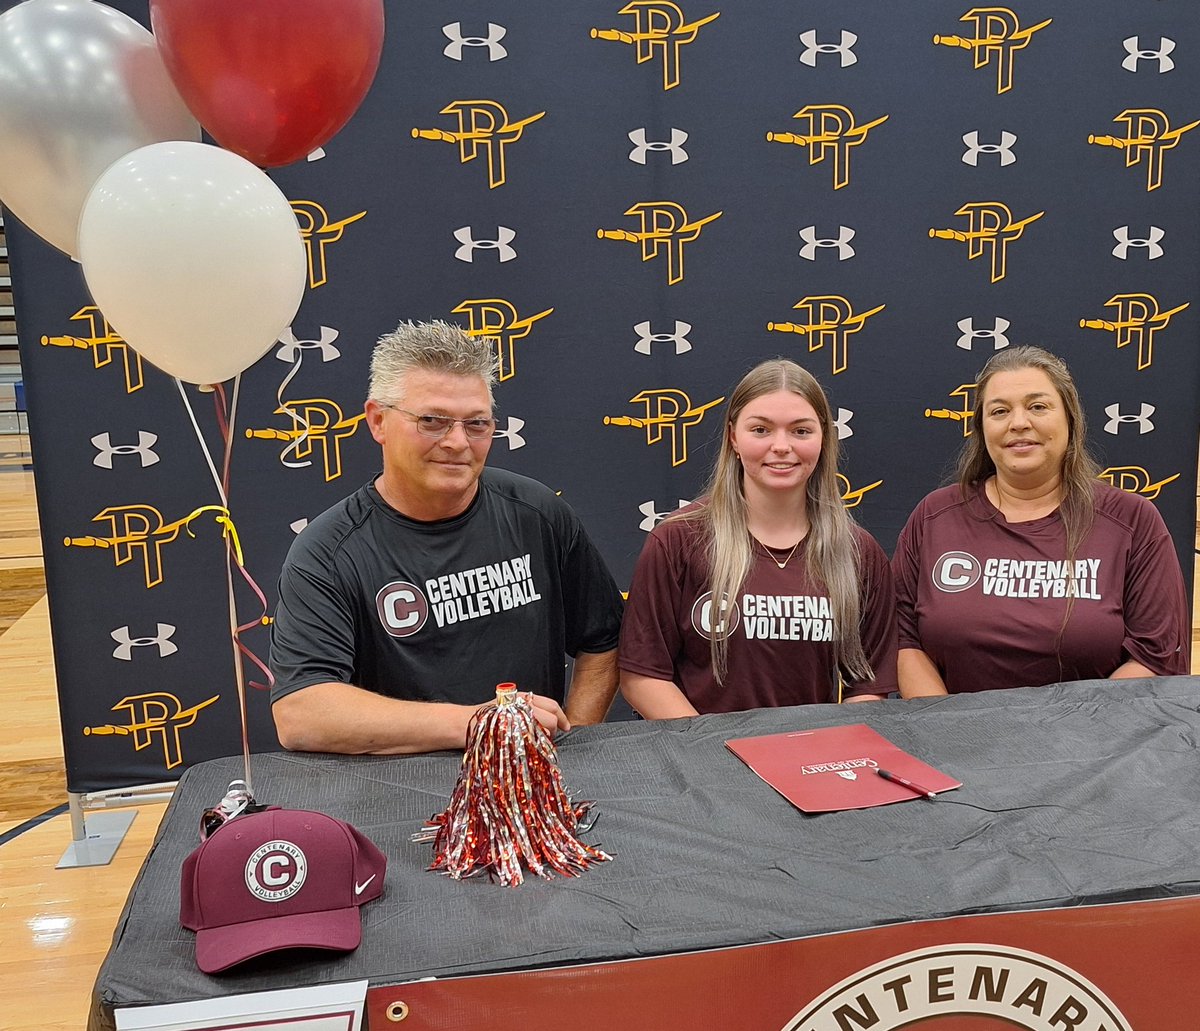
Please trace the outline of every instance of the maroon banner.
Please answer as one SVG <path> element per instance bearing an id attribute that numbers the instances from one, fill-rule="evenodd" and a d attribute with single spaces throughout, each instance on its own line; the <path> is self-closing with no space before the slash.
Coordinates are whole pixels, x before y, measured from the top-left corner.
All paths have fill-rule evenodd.
<path id="1" fill-rule="evenodd" d="M 919 1024 L 922 1031 L 1182 1031 L 1196 1029 L 1194 973 L 1200 950 L 1200 899 L 1194 898 L 970 917 L 889 926 L 811 938 L 637 960 L 411 983 L 370 989 L 366 1000 L 370 1031 L 382 1031 L 402 1020 L 405 1031 L 449 1031 L 482 1026 L 492 1031 L 557 1031 L 570 1026 L 656 1031 L 727 1028 L 739 1031 L 896 1031 Z"/>

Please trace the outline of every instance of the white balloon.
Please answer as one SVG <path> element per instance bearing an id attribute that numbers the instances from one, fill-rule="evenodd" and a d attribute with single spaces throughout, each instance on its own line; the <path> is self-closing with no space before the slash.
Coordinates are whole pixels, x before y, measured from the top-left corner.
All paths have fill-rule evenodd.
<path id="1" fill-rule="evenodd" d="M 17 217 L 56 248 L 76 256 L 76 234 L 81 208 L 91 186 L 113 161 L 139 147 L 167 140 L 200 140 L 200 129 L 169 77 L 152 34 L 128 16 L 90 0 L 27 0 L 0 15 L 0 199 Z"/>
<path id="2" fill-rule="evenodd" d="M 79 225 L 79 254 L 87 287 L 110 324 L 132 348 L 168 374 L 198 385 L 222 382 L 245 370 L 267 351 L 293 319 L 303 297 L 307 278 L 307 258 L 299 227 L 287 198 L 264 172 L 230 151 L 199 143 L 171 142 L 145 146 L 118 160 L 100 176 L 85 201 Z"/>

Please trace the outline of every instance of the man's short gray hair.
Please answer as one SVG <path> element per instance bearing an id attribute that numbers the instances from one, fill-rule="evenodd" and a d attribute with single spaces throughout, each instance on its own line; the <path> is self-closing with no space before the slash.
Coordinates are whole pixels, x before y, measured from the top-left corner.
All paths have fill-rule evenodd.
<path id="1" fill-rule="evenodd" d="M 382 401 L 394 398 L 402 389 L 404 376 L 410 371 L 418 369 L 464 376 L 479 376 L 486 385 L 490 402 L 497 371 L 496 341 L 490 338 L 469 336 L 460 326 L 438 320 L 423 323 L 410 321 L 400 323 L 396 330 L 381 337 L 374 348 L 370 365 L 369 398 Z"/>

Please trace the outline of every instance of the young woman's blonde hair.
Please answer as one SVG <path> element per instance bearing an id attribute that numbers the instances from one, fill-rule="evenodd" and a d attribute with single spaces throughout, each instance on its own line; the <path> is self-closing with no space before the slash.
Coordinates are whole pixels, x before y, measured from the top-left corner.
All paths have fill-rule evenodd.
<path id="1" fill-rule="evenodd" d="M 853 680 L 874 680 L 874 674 L 860 642 L 860 611 L 859 550 L 851 519 L 842 503 L 837 475 L 838 439 L 827 399 L 817 380 L 795 362 L 778 358 L 758 364 L 738 383 L 727 405 L 719 454 L 705 491 L 706 500 L 699 508 L 680 517 L 700 523 L 708 558 L 714 615 L 711 648 L 713 671 L 719 684 L 727 672 L 728 631 L 723 632 L 721 599 L 736 600 L 753 564 L 753 541 L 748 528 L 743 468 L 732 444 L 731 432 L 746 405 L 764 395 L 781 391 L 793 393 L 810 403 L 820 422 L 822 437 L 819 459 L 807 484 L 805 500 L 809 525 L 805 553 L 809 576 L 828 593 L 834 620 L 836 669 L 831 672 L 835 679 L 841 674 Z"/>

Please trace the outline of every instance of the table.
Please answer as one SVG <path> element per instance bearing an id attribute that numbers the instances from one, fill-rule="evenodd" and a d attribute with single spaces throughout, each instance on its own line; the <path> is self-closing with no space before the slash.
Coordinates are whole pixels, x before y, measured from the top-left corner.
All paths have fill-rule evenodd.
<path id="1" fill-rule="evenodd" d="M 113 1008 L 366 978 L 371 1029 L 614 1027 L 628 1028 L 725 1027 L 746 1031 L 886 1031 L 922 1012 L 933 1028 L 1045 1027 L 1047 1031 L 1192 1031 L 1191 981 L 1200 945 L 1200 677 L 1102 681 L 859 706 L 811 706 L 578 728 L 559 739 L 560 764 L 573 797 L 595 800 L 598 820 L 588 839 L 616 855 L 577 879 L 538 880 L 508 889 L 479 878 L 461 883 L 427 871 L 431 848 L 410 842 L 410 834 L 449 800 L 459 756 L 345 757 L 284 753 L 251 757 L 259 801 L 326 812 L 358 826 L 390 857 L 385 895 L 363 908 L 363 942 L 355 953 L 276 953 L 214 978 L 195 968 L 193 935 L 177 924 L 180 865 L 197 843 L 197 817 L 241 772 L 241 757 L 204 762 L 185 772 L 133 889 L 95 986 L 91 1029 L 111 1028 Z M 794 809 L 723 746 L 730 738 L 860 722 L 964 783 L 941 798 L 813 816 Z"/>

